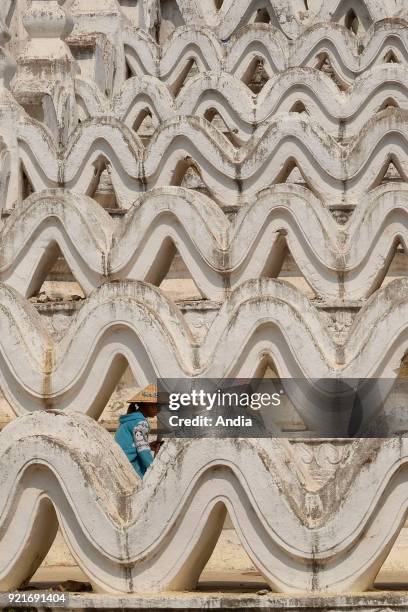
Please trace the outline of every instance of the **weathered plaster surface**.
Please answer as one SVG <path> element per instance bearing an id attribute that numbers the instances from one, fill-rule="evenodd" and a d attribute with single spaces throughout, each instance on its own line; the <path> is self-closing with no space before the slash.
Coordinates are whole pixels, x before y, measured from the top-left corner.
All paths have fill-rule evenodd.
<path id="1" fill-rule="evenodd" d="M 15 589 L 31 576 L 47 554 L 60 525 L 71 554 L 98 592 L 125 593 L 193 588 L 220 535 L 227 509 L 245 552 L 272 589 L 283 592 L 354 592 L 369 589 L 404 526 L 407 507 L 406 440 L 327 441 L 173 441 L 166 444 L 141 484 L 104 428 L 112 431 L 134 386 L 162 377 L 382 377 L 394 381 L 405 377 L 408 330 L 407 230 L 408 208 L 408 9 L 404 0 L 134 0 L 2 0 L 0 8 L 0 427 L 6 426 L 0 437 L 0 589 Z M 312 395 L 310 401 L 295 402 L 291 412 L 275 415 L 275 425 L 284 431 L 314 431 L 326 418 Z M 406 432 L 405 399 L 397 386 L 388 405 L 391 433 Z M 327 600 L 326 609 L 384 609 L 383 601 Z M 406 537 L 402 537 L 387 562 L 389 571 L 405 571 Z M 293 598 L 284 606 L 306 608 L 309 602 Z M 389 609 L 406 604 L 388 598 Z"/>

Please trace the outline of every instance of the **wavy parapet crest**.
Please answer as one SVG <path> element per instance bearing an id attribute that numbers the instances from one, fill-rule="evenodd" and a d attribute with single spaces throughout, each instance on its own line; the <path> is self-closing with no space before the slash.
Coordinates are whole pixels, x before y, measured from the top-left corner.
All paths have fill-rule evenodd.
<path id="1" fill-rule="evenodd" d="M 408 176 L 406 165 L 407 112 L 393 108 L 383 111 L 367 122 L 357 137 L 344 147 L 313 120 L 291 113 L 278 117 L 263 127 L 241 148 L 237 148 L 205 119 L 194 117 L 181 117 L 165 121 L 154 133 L 148 145 L 144 146 L 140 138 L 124 124 L 111 117 L 90 120 L 80 125 L 71 137 L 62 156 L 47 137 L 48 131 L 38 123 L 23 116 L 17 127 L 20 160 L 35 191 L 62 186 L 77 193 L 90 194 L 95 187 L 95 165 L 104 160 L 110 164 L 113 188 L 122 207 L 127 208 L 139 193 L 158 187 L 180 183 L 188 168 L 193 165 L 214 200 L 227 205 L 242 204 L 251 200 L 262 190 L 273 184 L 284 182 L 294 166 L 298 167 L 303 182 L 319 199 L 332 204 L 356 204 L 369 191 L 380 184 L 390 162 L 394 160 L 403 182 Z"/>
<path id="2" fill-rule="evenodd" d="M 204 377 L 217 379 L 254 377 L 267 356 L 272 360 L 281 378 L 304 378 L 311 381 L 327 378 L 387 378 L 391 385 L 398 374 L 399 365 L 407 349 L 407 331 L 406 304 L 408 300 L 408 279 L 395 280 L 375 294 L 360 311 L 343 346 L 334 341 L 321 314 L 298 290 L 285 283 L 268 279 L 247 282 L 236 289 L 220 308 L 205 337 L 197 342 L 179 309 L 152 285 L 140 282 L 107 283 L 94 292 L 77 313 L 63 338 L 58 341 L 51 339 L 36 309 L 6 285 L 0 285 L 2 310 L 0 349 L 0 373 L 2 390 L 16 414 L 54 407 L 84 412 L 98 419 L 128 364 L 140 385 L 156 378 Z M 315 428 L 320 426 L 324 413 L 305 402 L 299 409 L 308 426 Z"/>
<path id="3" fill-rule="evenodd" d="M 86 295 L 108 280 L 140 280 L 159 286 L 166 276 L 172 254 L 178 251 L 203 297 L 222 302 L 230 292 L 244 282 L 263 277 L 278 277 L 288 249 L 306 280 L 318 296 L 329 302 L 337 299 L 362 300 L 378 289 L 385 277 L 397 244 L 407 245 L 406 222 L 408 211 L 408 191 L 401 184 L 389 184 L 378 188 L 360 206 L 346 226 L 340 226 L 308 190 L 292 185 L 280 185 L 264 191 L 250 204 L 243 208 L 231 222 L 215 203 L 203 194 L 177 187 L 156 188 L 140 197 L 120 220 L 116 221 L 93 199 L 60 190 L 51 190 L 34 194 L 15 208 L 0 232 L 0 280 L 29 298 L 38 292 L 55 260 L 55 245 L 59 247 L 70 269 Z"/>
<path id="4" fill-rule="evenodd" d="M 403 524 L 408 502 L 407 479 L 407 450 L 404 437 L 384 445 L 374 440 L 356 441 L 352 449 L 353 461 L 340 464 L 341 480 L 329 481 L 319 492 L 311 493 L 301 477 L 301 465 L 292 447 L 283 440 L 194 440 L 194 445 L 184 440 L 168 440 L 141 483 L 121 450 L 101 427 L 82 415 L 51 412 L 27 416 L 12 423 L 0 435 L 0 485 L 4 494 L 0 501 L 0 525 L 3 536 L 0 542 L 0 589 L 9 591 L 15 589 L 36 570 L 49 548 L 58 523 L 72 553 L 96 590 L 100 592 L 155 592 L 193 588 L 218 539 L 227 508 L 246 552 L 273 590 L 287 592 L 354 592 L 369 589 Z M 147 506 L 149 514 L 149 529 L 143 528 Z M 318 560 L 318 569 L 314 573 L 309 570 Z M 370 488 L 363 487 L 369 479 Z"/>
<path id="5" fill-rule="evenodd" d="M 146 33 L 138 29 L 126 28 L 123 37 L 125 55 L 133 74 L 139 77 L 146 75 L 158 77 L 174 94 L 183 83 L 188 66 L 194 62 L 199 72 L 225 72 L 242 79 L 254 59 L 262 60 L 266 71 L 271 77 L 290 68 L 299 67 L 318 68 L 324 53 L 340 81 L 347 88 L 353 84 L 354 79 L 376 65 L 387 63 L 391 52 L 396 61 L 406 65 L 408 57 L 408 44 L 405 21 L 398 19 L 384 19 L 375 23 L 363 37 L 357 37 L 342 25 L 328 22 L 315 24 L 302 31 L 301 35 L 290 46 L 287 39 L 280 31 L 269 24 L 253 24 L 242 28 L 226 43 L 222 44 L 209 28 L 195 25 L 176 28 L 164 45 L 159 45 Z"/>

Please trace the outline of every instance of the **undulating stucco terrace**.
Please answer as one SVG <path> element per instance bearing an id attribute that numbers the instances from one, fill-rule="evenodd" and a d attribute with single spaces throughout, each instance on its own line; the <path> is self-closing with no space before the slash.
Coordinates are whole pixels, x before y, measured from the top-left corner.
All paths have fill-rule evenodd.
<path id="1" fill-rule="evenodd" d="M 8 607 L 7 593 L 48 581 L 67 584 L 68 609 L 217 608 L 384 612 L 408 610 L 408 440 L 408 414 L 404 382 L 408 369 L 408 2 L 398 0 L 0 0 L 0 607 Z M 283 438 L 166 440 L 142 482 L 111 435 L 134 390 L 160 378 L 384 378 L 394 384 L 387 406 L 387 438 L 312 439 L 324 416 L 318 408 L 295 401 L 291 410 L 277 410 L 273 420 Z M 93 591 L 74 594 L 82 584 Z"/>

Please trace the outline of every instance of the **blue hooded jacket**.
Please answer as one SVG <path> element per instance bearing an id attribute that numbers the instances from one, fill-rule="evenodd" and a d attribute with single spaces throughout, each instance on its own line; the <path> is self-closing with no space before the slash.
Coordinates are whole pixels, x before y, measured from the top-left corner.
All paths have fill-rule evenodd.
<path id="1" fill-rule="evenodd" d="M 127 456 L 133 467 L 142 479 L 147 469 L 153 461 L 153 456 L 148 441 L 148 435 L 149 427 L 148 422 L 142 413 L 137 411 L 133 413 L 121 416 L 119 420 L 120 425 L 115 435 L 115 440 L 121 447 Z"/>

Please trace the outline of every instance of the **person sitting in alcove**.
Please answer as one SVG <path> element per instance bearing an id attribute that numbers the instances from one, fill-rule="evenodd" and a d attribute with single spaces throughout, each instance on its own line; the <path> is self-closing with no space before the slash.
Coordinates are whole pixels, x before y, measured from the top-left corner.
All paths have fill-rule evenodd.
<path id="1" fill-rule="evenodd" d="M 157 440 L 149 444 L 148 440 L 149 426 L 148 418 L 152 418 L 157 416 L 162 402 L 159 400 L 158 391 L 156 385 L 151 384 L 146 387 L 138 390 L 136 394 L 128 401 L 129 407 L 126 415 L 120 416 L 119 421 L 120 425 L 115 435 L 115 439 L 125 453 L 137 474 L 142 478 L 154 459 L 153 453 L 157 453 L 161 446 L 162 442 Z"/>

